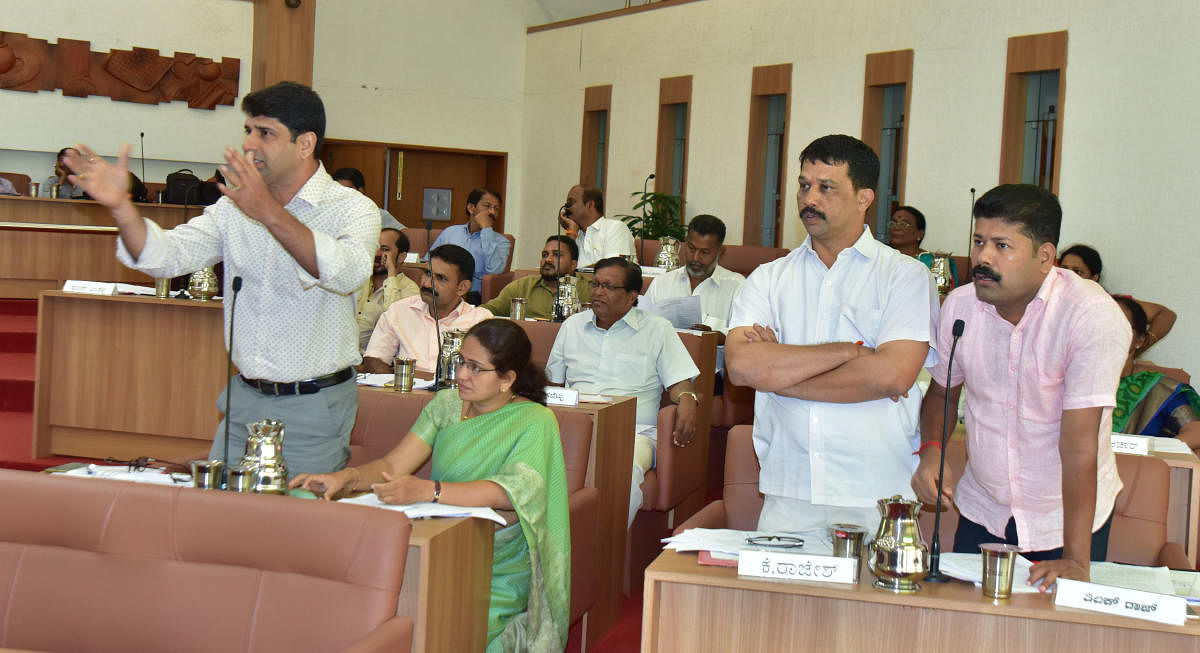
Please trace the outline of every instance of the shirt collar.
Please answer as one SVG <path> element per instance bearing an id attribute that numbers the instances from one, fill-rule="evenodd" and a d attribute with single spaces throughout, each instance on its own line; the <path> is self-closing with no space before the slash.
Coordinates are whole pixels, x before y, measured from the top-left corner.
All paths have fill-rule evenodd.
<path id="1" fill-rule="evenodd" d="M 646 321 L 646 313 L 636 306 L 633 306 L 626 314 L 616 321 L 607 329 L 610 331 L 619 324 L 624 323 L 630 328 L 635 331 L 639 331 Z M 604 331 L 596 323 L 594 314 L 590 323 L 593 328 Z"/>
<path id="2" fill-rule="evenodd" d="M 874 238 L 869 230 L 864 227 L 862 233 L 852 245 L 838 253 L 839 259 L 846 250 L 852 250 L 857 252 L 866 259 L 875 259 L 879 254 L 879 249 L 882 245 L 879 241 Z M 812 240 L 811 236 L 807 236 L 799 248 L 803 254 L 807 255 L 818 256 L 812 246 Z"/>
<path id="3" fill-rule="evenodd" d="M 335 183 L 325 169 L 323 163 L 319 163 L 318 168 L 299 190 L 293 198 L 293 201 L 298 198 L 304 201 L 311 206 L 316 206 L 322 203 L 327 199 L 327 192 L 328 185 Z"/>

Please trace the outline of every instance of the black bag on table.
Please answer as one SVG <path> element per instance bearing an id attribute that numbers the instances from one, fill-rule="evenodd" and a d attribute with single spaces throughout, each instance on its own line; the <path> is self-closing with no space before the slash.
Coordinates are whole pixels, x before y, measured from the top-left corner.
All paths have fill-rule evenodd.
<path id="1" fill-rule="evenodd" d="M 200 188 L 202 184 L 200 179 L 189 169 L 182 169 L 167 175 L 164 192 L 163 203 L 197 205 L 199 198 Z"/>

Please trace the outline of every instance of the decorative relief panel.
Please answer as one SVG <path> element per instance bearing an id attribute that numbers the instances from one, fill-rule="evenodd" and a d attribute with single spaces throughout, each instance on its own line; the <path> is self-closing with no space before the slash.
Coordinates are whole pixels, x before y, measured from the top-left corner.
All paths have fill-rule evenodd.
<path id="1" fill-rule="evenodd" d="M 46 40 L 29 38 L 24 34 L 0 31 L 0 89 L 30 92 L 61 89 L 64 96 L 81 97 L 100 95 L 121 101 L 153 104 L 181 100 L 193 108 L 212 109 L 219 105 L 233 105 L 239 90 L 240 59 L 223 57 L 219 62 L 189 53 L 177 53 L 172 57 L 160 56 L 157 49 L 135 48 L 128 50 L 113 50 L 107 53 L 92 52 L 88 41 L 60 39 L 57 44 L 48 44 Z"/>

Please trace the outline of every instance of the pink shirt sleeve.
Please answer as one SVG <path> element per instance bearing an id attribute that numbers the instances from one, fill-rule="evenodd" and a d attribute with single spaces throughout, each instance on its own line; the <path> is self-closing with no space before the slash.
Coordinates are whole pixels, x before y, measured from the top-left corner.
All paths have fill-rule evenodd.
<path id="1" fill-rule="evenodd" d="M 1063 409 L 1073 409 L 1115 406 L 1115 394 L 1119 385 L 1120 375 L 1129 350 L 1132 335 L 1130 326 L 1118 304 L 1113 301 L 1098 301 L 1086 310 L 1080 312 L 1073 321 L 1067 363 L 1064 380 Z"/>
<path id="2" fill-rule="evenodd" d="M 398 352 L 401 344 L 396 326 L 392 323 L 400 304 L 393 304 L 393 306 L 383 313 L 376 324 L 368 345 L 364 353 L 364 357 L 372 357 L 384 360 L 390 363 Z"/>

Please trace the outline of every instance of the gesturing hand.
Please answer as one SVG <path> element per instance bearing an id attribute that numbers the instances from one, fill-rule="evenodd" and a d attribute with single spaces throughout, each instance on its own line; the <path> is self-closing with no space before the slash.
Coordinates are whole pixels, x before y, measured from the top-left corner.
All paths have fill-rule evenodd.
<path id="1" fill-rule="evenodd" d="M 68 181 L 81 188 L 94 200 L 112 211 L 131 201 L 129 197 L 130 181 L 128 166 L 130 144 L 125 144 L 120 148 L 117 165 L 110 164 L 83 143 L 76 145 L 75 151 L 68 151 L 64 157 L 64 163 L 74 174 L 68 175 Z"/>
<path id="2" fill-rule="evenodd" d="M 393 478 L 389 473 L 383 471 L 382 476 L 388 482 L 371 484 L 371 489 L 383 503 L 401 505 L 431 501 L 433 494 L 433 482 L 407 474 Z"/>
<path id="3" fill-rule="evenodd" d="M 224 156 L 227 164 L 219 167 L 227 183 L 217 185 L 219 190 L 233 201 L 244 214 L 261 222 L 269 218 L 274 210 L 282 208 L 279 202 L 274 198 L 254 163 L 254 152 L 240 154 L 234 148 L 226 146 Z"/>

